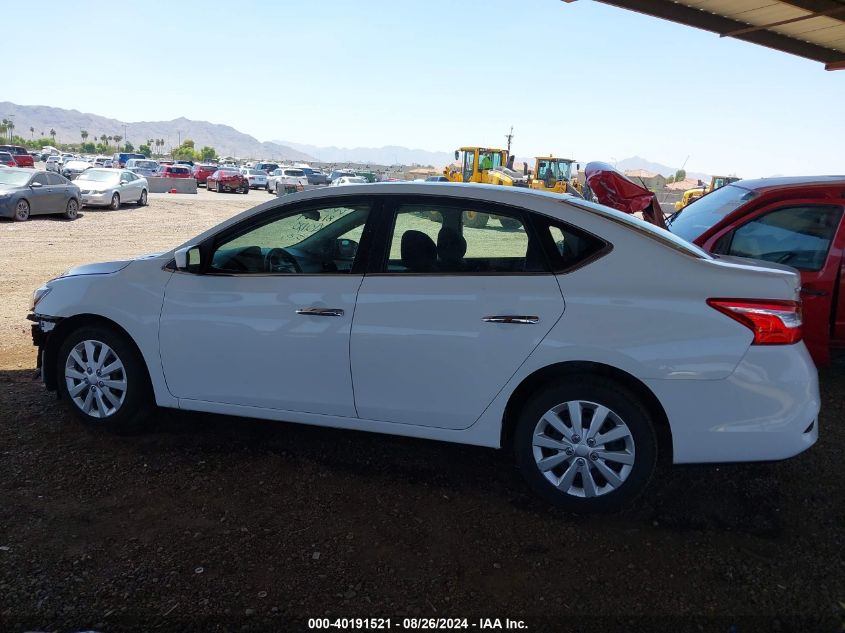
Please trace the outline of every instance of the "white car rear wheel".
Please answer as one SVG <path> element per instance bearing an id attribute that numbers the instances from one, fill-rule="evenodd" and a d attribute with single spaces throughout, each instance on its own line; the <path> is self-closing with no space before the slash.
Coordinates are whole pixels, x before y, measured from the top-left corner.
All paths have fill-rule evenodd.
<path id="1" fill-rule="evenodd" d="M 618 510 L 632 500 L 645 488 L 655 468 L 657 444 L 651 415 L 634 394 L 614 382 L 602 377 L 576 378 L 572 376 L 540 391 L 527 401 L 522 410 L 514 433 L 514 446 L 516 457 L 526 481 L 541 496 L 555 505 L 574 512 L 597 512 Z"/>

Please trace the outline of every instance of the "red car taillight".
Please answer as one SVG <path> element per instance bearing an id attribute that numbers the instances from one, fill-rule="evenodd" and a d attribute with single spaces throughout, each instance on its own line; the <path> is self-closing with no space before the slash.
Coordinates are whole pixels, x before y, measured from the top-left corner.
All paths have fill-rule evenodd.
<path id="1" fill-rule="evenodd" d="M 801 303 L 797 301 L 775 300 L 715 299 L 708 299 L 707 304 L 749 328 L 754 334 L 753 345 L 766 345 L 793 344 L 798 342 L 802 339 L 801 328 L 802 322 Z"/>

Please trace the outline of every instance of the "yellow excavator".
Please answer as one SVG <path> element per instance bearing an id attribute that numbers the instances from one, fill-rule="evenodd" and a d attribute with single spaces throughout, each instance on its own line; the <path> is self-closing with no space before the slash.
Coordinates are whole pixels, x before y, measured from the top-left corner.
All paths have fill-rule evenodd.
<path id="1" fill-rule="evenodd" d="M 532 175 L 529 179 L 529 186 L 533 189 L 563 194 L 568 193 L 582 196 L 582 186 L 573 178 L 572 167 L 574 163 L 576 172 L 580 167 L 573 159 L 559 158 L 550 155 L 535 157 L 535 165 Z"/>

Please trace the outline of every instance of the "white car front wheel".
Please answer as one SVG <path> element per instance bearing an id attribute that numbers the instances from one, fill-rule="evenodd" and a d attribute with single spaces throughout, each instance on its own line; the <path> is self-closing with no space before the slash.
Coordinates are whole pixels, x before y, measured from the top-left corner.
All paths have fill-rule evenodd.
<path id="1" fill-rule="evenodd" d="M 143 360 L 125 336 L 110 328 L 97 326 L 84 326 L 70 333 L 60 345 L 58 352 L 57 381 L 61 397 L 75 414 L 87 422 L 117 430 L 127 430 L 136 426 L 150 409 L 153 401 L 149 379 Z"/>

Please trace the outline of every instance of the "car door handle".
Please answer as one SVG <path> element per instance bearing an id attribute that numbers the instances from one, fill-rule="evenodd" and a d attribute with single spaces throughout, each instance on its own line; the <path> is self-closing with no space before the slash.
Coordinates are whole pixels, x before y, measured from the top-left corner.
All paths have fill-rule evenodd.
<path id="1" fill-rule="evenodd" d="M 345 314 L 343 309 L 322 308 L 301 308 L 296 310 L 296 314 L 314 316 L 322 316 L 341 317 Z"/>
<path id="2" fill-rule="evenodd" d="M 517 324 L 535 324 L 539 322 L 539 316 L 519 315 L 496 315 L 494 316 L 486 316 L 481 319 L 485 322 L 492 323 Z"/>
<path id="3" fill-rule="evenodd" d="M 806 287 L 801 287 L 800 293 L 805 295 L 812 296 L 826 296 L 830 293 L 826 292 L 828 291 L 818 290 Z"/>

